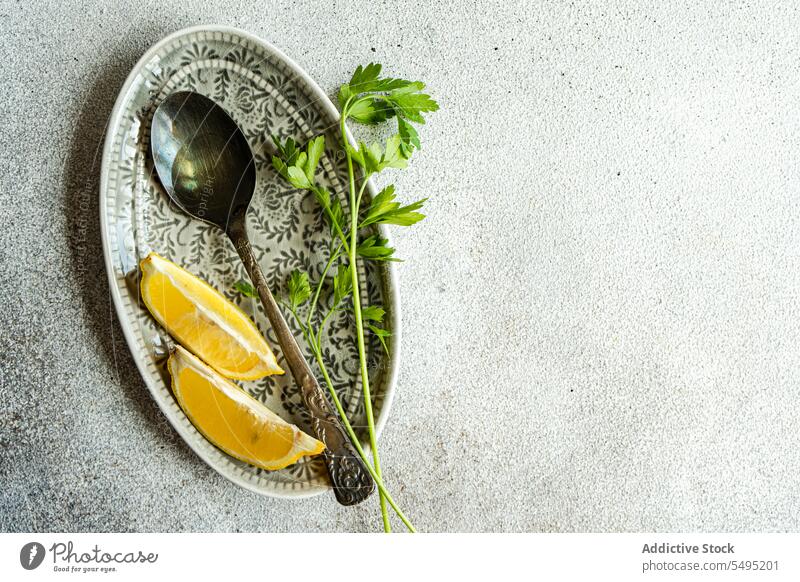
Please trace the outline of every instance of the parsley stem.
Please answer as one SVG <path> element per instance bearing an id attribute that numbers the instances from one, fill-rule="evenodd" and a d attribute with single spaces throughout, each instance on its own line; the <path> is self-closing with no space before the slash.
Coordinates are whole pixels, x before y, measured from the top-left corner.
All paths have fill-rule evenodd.
<path id="1" fill-rule="evenodd" d="M 343 243 L 340 242 L 336 248 L 331 250 L 329 258 L 320 277 L 320 279 L 311 302 L 306 321 L 306 326 L 310 328 L 311 326 L 311 321 L 315 312 L 319 296 L 327 274 L 335 260 L 339 258 Z"/>
<path id="2" fill-rule="evenodd" d="M 316 338 L 311 327 L 304 325 L 296 310 L 289 306 L 289 310 L 299 325 L 308 344 L 310 346 L 324 378 L 332 400 L 345 427 L 346 431 L 358 454 L 364 463 L 368 471 L 376 483 L 380 493 L 386 498 L 389 504 L 410 532 L 416 534 L 416 529 L 395 502 L 386 488 L 381 477 L 376 472 L 369 460 L 350 422 L 333 385 L 322 356 L 321 345 L 321 338 L 323 323 Z"/>
<path id="3" fill-rule="evenodd" d="M 381 495 L 386 498 L 389 504 L 407 528 L 412 533 L 416 533 L 414 526 L 397 505 L 389 493 L 386 489 L 381 477 L 372 466 L 367 457 L 349 421 L 341 403 L 336 393 L 323 361 L 320 350 L 314 350 L 317 361 L 330 392 L 333 401 L 348 434 L 358 453 L 371 475 L 375 481 Z"/>
<path id="4" fill-rule="evenodd" d="M 369 179 L 369 176 L 365 176 L 358 194 L 356 205 L 356 207 L 360 209 L 360 205 L 361 203 L 362 197 Z"/>
<path id="5" fill-rule="evenodd" d="M 338 222 L 335 218 L 329 204 L 324 204 L 324 198 L 321 194 L 321 189 L 315 186 L 314 185 L 313 190 L 316 194 L 319 202 L 330 221 L 336 234 L 339 238 L 343 247 L 344 245 L 345 251 L 349 253 L 349 248 L 347 238 Z"/>
<path id="6" fill-rule="evenodd" d="M 358 227 L 359 202 L 356 198 L 354 169 L 347 138 L 346 126 L 347 108 L 345 107 L 340 119 L 340 128 L 347 161 L 349 184 L 351 221 L 349 255 L 349 261 L 351 268 L 353 304 L 364 399 L 365 413 L 368 426 L 369 438 L 374 464 L 374 469 L 378 478 L 382 477 L 376 439 L 367 365 L 363 325 L 360 301 L 358 270 L 356 264 L 356 258 Z M 380 505 L 385 533 L 391 532 L 391 526 L 386 505 L 386 496 L 379 488 Z M 368 182 L 365 175 L 364 185 Z"/>

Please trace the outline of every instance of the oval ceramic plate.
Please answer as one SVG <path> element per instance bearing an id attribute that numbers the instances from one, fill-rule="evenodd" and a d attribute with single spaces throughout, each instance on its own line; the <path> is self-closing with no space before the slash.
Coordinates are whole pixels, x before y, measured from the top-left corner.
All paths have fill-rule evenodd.
<path id="1" fill-rule="evenodd" d="M 153 250 L 209 282 L 251 316 L 281 358 L 274 336 L 258 302 L 234 292 L 234 283 L 248 277 L 234 249 L 223 233 L 211 226 L 192 220 L 172 204 L 154 179 L 149 154 L 150 121 L 155 108 L 170 92 L 193 90 L 214 99 L 237 121 L 250 143 L 257 163 L 257 185 L 248 216 L 248 227 L 254 250 L 276 296 L 282 294 L 290 271 L 300 267 L 317 278 L 328 256 L 329 232 L 312 195 L 288 188 L 271 168 L 270 136 L 291 137 L 301 143 L 325 133 L 327 149 L 321 165 L 320 179 L 347 209 L 347 175 L 339 145 L 338 112 L 326 95 L 298 66 L 272 46 L 245 32 L 225 27 L 196 27 L 177 32 L 158 43 L 143 56 L 124 84 L 111 116 L 103 154 L 100 207 L 104 254 L 114 303 L 130 350 L 154 399 L 180 435 L 205 462 L 233 482 L 260 493 L 280 497 L 298 497 L 321 493 L 330 487 L 322 458 L 305 460 L 283 470 L 270 472 L 252 467 L 221 452 L 197 432 L 174 400 L 164 366 L 167 336 L 138 301 L 138 262 Z M 388 358 L 375 337 L 368 345 L 373 399 L 378 431 L 385 425 L 394 384 L 399 341 L 397 292 L 390 264 L 361 263 L 362 297 L 385 308 L 392 341 Z M 365 427 L 356 342 L 350 315 L 342 312 L 332 319 L 324 347 L 326 365 L 354 427 Z M 288 421 L 310 432 L 307 412 L 290 374 L 241 384 L 250 393 Z"/>

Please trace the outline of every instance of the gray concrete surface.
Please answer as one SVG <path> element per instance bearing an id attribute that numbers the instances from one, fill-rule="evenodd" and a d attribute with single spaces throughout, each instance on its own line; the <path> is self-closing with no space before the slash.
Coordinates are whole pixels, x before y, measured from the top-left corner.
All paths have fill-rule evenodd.
<path id="1" fill-rule="evenodd" d="M 326 497 L 300 502 L 265 499 L 237 488 L 204 466 L 163 420 L 136 371 L 109 301 L 97 217 L 98 150 L 115 97 L 128 71 L 148 46 L 175 29 L 204 22 L 235 25 L 258 34 L 289 54 L 330 91 L 358 64 L 375 58 L 396 74 L 424 79 L 443 105 L 422 132 L 424 150 L 396 180 L 400 192 L 430 196 L 428 220 L 408 232 L 397 232 L 405 338 L 399 390 L 382 444 L 386 479 L 421 531 L 493 531 L 800 530 L 800 326 L 800 163 L 800 53 L 797 42 L 800 14 L 786 5 L 731 6 L 720 3 L 508 3 L 149 1 L 121 7 L 115 2 L 1 2 L 0 9 L 1 292 L 0 530 L 137 531 L 376 531 L 381 527 L 376 503 L 345 510 Z"/>

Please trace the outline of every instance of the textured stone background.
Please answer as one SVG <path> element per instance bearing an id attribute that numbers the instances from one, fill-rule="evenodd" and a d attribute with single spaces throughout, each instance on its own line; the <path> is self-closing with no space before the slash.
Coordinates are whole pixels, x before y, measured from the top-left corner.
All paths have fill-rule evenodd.
<path id="1" fill-rule="evenodd" d="M 301 502 L 266 499 L 237 488 L 204 466 L 163 420 L 134 367 L 109 300 L 99 237 L 97 197 L 99 150 L 110 110 L 127 73 L 148 46 L 176 28 L 211 22 L 240 26 L 278 45 L 331 92 L 361 62 L 378 59 L 393 73 L 425 80 L 442 104 L 422 133 L 424 149 L 396 180 L 401 193 L 430 196 L 429 220 L 394 237 L 401 255 L 404 355 L 395 406 L 382 442 L 388 483 L 421 530 L 583 531 L 702 530 L 800 530 L 799 363 L 800 179 L 800 55 L 797 46 L 800 13 L 777 6 L 738 8 L 712 1 L 698 8 L 613 2 L 606 5 L 510 3 L 326 2 L 148 1 L 121 8 L 114 3 L 0 1 L 1 98 L 0 311 L 0 530 L 168 530 L 377 531 L 377 503 L 344 510 L 326 496 Z"/>

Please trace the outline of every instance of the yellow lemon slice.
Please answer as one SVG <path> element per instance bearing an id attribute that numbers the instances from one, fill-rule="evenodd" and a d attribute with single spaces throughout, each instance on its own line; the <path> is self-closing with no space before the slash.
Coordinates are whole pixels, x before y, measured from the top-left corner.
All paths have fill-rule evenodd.
<path id="1" fill-rule="evenodd" d="M 209 441 L 228 454 L 247 463 L 268 470 L 279 470 L 295 462 L 302 457 L 320 454 L 326 445 L 282 419 L 233 383 L 223 377 L 179 345 L 168 360 L 168 369 L 172 378 L 172 389 L 180 406 L 193 424 Z"/>
<path id="2" fill-rule="evenodd" d="M 175 264 L 151 252 L 141 263 L 142 274 L 141 289 L 143 301 L 153 316 L 179 342 L 224 376 L 242 380 L 255 380 L 268 375 L 285 373 L 277 364 L 274 354 L 254 324 L 245 313 L 206 283 Z"/>

